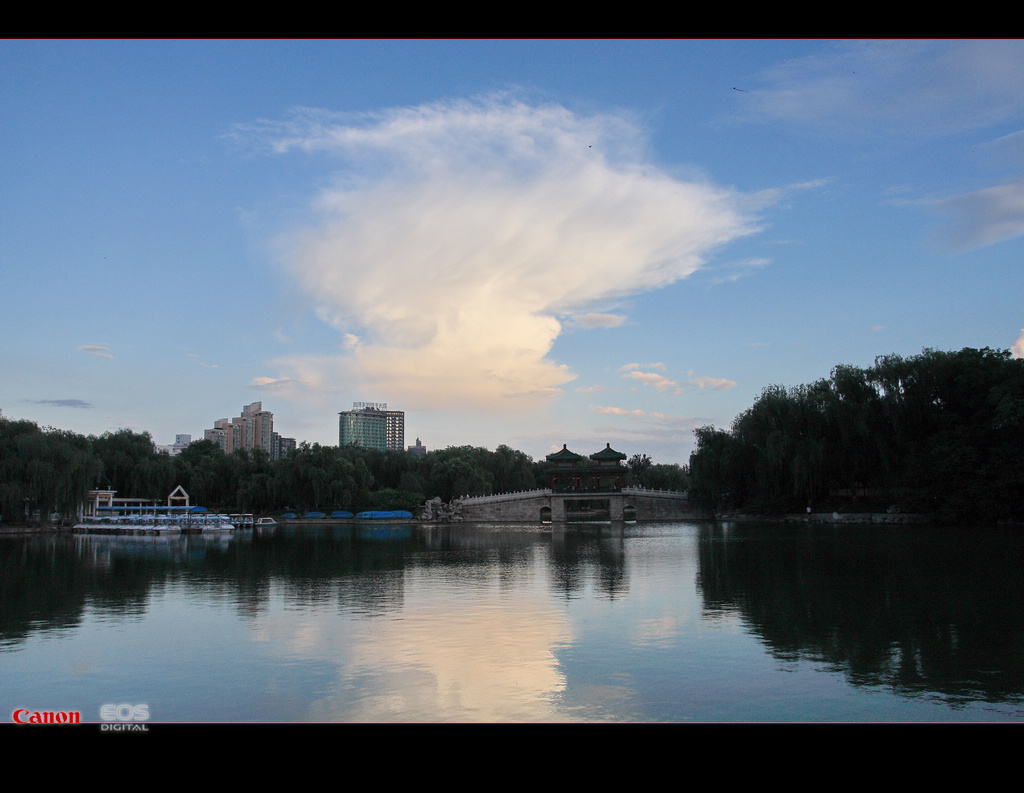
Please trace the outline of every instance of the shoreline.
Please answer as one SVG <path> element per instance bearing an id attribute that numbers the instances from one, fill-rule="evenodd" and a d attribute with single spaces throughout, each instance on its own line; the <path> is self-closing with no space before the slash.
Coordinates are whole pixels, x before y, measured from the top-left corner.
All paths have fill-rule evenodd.
<path id="1" fill-rule="evenodd" d="M 714 520 L 722 522 L 758 522 L 781 523 L 822 523 L 845 524 L 870 524 L 874 525 L 924 523 L 935 522 L 938 517 L 920 513 L 789 513 L 781 515 L 762 515 L 738 512 L 736 513 L 715 513 Z"/>
<path id="2" fill-rule="evenodd" d="M 921 513 L 791 513 L 779 515 L 763 515 L 739 512 L 731 513 L 721 512 L 699 519 L 723 523 L 826 524 L 845 525 L 897 525 L 946 523 L 937 516 Z M 393 520 L 361 520 L 349 519 L 319 519 L 278 521 L 274 526 L 262 528 L 274 528 L 282 526 L 321 526 L 341 524 L 376 524 L 380 525 L 409 524 L 426 526 L 457 525 L 463 521 L 447 522 L 435 522 L 416 518 Z M 0 525 L 0 536 L 56 534 L 74 533 L 73 526 L 15 524 Z M 1015 526 L 1024 527 L 1024 523 L 1017 521 L 995 521 L 992 526 Z M 516 521 L 466 521 L 466 523 L 519 523 Z M 521 522 L 525 525 L 534 525 L 527 522 Z"/>
<path id="3" fill-rule="evenodd" d="M 948 526 L 963 525 L 975 526 L 980 525 L 996 527 L 1024 527 L 1024 522 L 1013 520 L 988 520 L 967 524 L 934 514 L 920 513 L 792 513 L 781 515 L 762 515 L 736 512 L 738 513 L 715 513 L 712 519 L 717 522 L 729 522 L 744 523 L 751 522 L 784 524 L 801 523 L 807 524 L 862 525 L 913 525 L 928 524 Z"/>
<path id="4" fill-rule="evenodd" d="M 5 524 L 0 527 L 0 535 L 27 534 L 46 534 L 69 533 L 73 530 L 71 526 L 38 525 L 20 524 Z"/>

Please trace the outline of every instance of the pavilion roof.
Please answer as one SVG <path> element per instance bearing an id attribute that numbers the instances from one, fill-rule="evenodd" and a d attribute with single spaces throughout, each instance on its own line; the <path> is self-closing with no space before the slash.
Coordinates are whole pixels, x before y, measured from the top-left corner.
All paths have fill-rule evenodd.
<path id="1" fill-rule="evenodd" d="M 546 460 L 553 462 L 562 462 L 579 461 L 587 459 L 581 455 L 574 453 L 567 449 L 567 445 L 563 444 L 562 450 L 546 456 Z"/>
<path id="2" fill-rule="evenodd" d="M 627 459 L 627 456 L 623 453 L 611 449 L 610 444 L 606 444 L 606 448 L 596 453 L 590 455 L 590 460 L 601 461 L 618 461 Z"/>

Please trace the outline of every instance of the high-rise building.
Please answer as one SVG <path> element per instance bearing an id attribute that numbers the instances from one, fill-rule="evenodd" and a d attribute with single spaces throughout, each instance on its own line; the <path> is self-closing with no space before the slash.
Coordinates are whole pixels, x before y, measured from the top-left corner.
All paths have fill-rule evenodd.
<path id="1" fill-rule="evenodd" d="M 375 403 L 355 402 L 351 411 L 343 411 L 339 413 L 339 446 L 354 445 L 381 450 L 404 451 L 404 411 L 387 410 L 387 403 Z"/>
<path id="2" fill-rule="evenodd" d="M 261 402 L 255 402 L 244 407 L 240 419 L 246 426 L 246 448 L 258 448 L 262 449 L 272 456 L 273 415 L 271 411 L 263 411 Z"/>
<path id="3" fill-rule="evenodd" d="M 278 433 L 274 432 L 273 434 L 271 459 L 282 459 L 288 457 L 291 452 L 294 452 L 297 446 L 295 438 L 287 438 L 281 437 Z"/>
<path id="4" fill-rule="evenodd" d="M 214 422 L 214 427 L 204 431 L 204 439 L 213 441 L 227 453 L 240 449 L 262 449 L 273 459 L 279 459 L 282 449 L 295 448 L 295 439 L 282 439 L 273 429 L 273 412 L 262 410 L 262 402 L 255 402 L 243 407 L 241 416 L 230 419 L 219 419 Z"/>
<path id="5" fill-rule="evenodd" d="M 389 411 L 385 410 L 386 420 L 386 450 L 401 451 L 405 450 L 404 437 L 404 411 Z"/>

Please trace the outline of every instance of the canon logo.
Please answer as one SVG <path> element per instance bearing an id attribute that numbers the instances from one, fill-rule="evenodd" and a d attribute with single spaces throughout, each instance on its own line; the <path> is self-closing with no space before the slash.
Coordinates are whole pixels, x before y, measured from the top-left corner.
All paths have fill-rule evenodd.
<path id="1" fill-rule="evenodd" d="M 15 724 L 80 724 L 80 712 L 37 712 L 22 708 L 14 710 L 12 717 Z"/>

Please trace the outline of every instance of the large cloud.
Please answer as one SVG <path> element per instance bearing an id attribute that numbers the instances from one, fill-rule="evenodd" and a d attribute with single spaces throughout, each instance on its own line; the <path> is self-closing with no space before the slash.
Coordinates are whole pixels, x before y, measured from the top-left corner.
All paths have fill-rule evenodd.
<path id="1" fill-rule="evenodd" d="M 304 110 L 283 124 L 262 123 L 257 132 L 276 151 L 325 150 L 343 159 L 337 181 L 319 197 L 320 223 L 299 235 L 288 263 L 303 290 L 314 298 L 321 316 L 349 338 L 360 337 L 334 364 L 336 377 L 409 406 L 472 405 L 506 409 L 534 404 L 575 377 L 568 367 L 547 357 L 566 317 L 605 306 L 624 296 L 662 287 L 695 272 L 716 247 L 757 229 L 741 208 L 743 196 L 703 181 L 680 181 L 642 159 L 645 142 L 639 128 L 623 115 L 579 115 L 557 105 L 532 105 L 505 96 L 392 110 L 358 118 Z M 279 363 L 295 372 L 310 367 L 297 360 Z M 576 321 L 579 326 L 617 324 L 613 322 Z"/>

